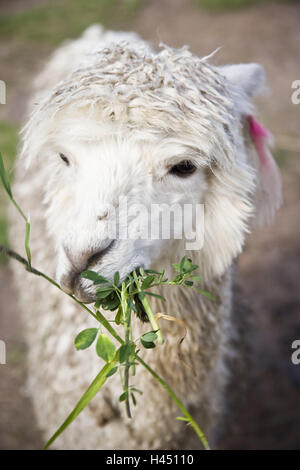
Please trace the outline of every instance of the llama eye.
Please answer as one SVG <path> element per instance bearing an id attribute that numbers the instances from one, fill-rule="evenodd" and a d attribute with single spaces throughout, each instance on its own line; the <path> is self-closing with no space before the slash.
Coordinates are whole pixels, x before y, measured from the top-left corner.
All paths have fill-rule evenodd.
<path id="1" fill-rule="evenodd" d="M 180 177 L 186 177 L 192 174 L 196 171 L 196 167 L 192 162 L 188 160 L 185 160 L 173 166 L 169 171 L 169 173 Z"/>
<path id="2" fill-rule="evenodd" d="M 60 157 L 66 164 L 68 167 L 70 164 L 69 159 L 62 153 L 59 154 Z"/>

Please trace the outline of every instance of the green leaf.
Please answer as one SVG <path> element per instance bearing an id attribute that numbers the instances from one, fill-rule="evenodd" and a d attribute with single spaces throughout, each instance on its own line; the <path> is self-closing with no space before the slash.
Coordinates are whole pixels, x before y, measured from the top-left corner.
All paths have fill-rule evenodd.
<path id="1" fill-rule="evenodd" d="M 131 395 L 132 401 L 134 406 L 136 406 L 137 402 L 136 403 L 136 399 L 133 393 L 131 391 Z"/>
<path id="2" fill-rule="evenodd" d="M 145 297 L 145 293 L 143 292 L 139 292 L 138 294 L 138 298 L 142 301 Z"/>
<path id="3" fill-rule="evenodd" d="M 156 271 L 157 270 L 145 269 L 144 272 L 148 274 L 160 274 L 160 272 Z"/>
<path id="4" fill-rule="evenodd" d="M 132 388 L 130 389 L 142 395 L 143 393 L 141 390 L 133 386 L 129 387 Z"/>
<path id="5" fill-rule="evenodd" d="M 197 265 L 193 265 L 193 264 L 191 265 L 184 270 L 185 274 L 189 273 L 199 268 L 199 266 Z"/>
<path id="6" fill-rule="evenodd" d="M 110 310 L 112 311 L 116 309 L 120 304 L 120 300 L 116 293 L 114 292 L 113 291 L 111 295 L 106 297 L 102 304 L 103 308 L 106 310 Z"/>
<path id="7" fill-rule="evenodd" d="M 171 265 L 174 267 L 175 271 L 180 272 L 180 264 L 179 263 L 175 263 Z"/>
<path id="8" fill-rule="evenodd" d="M 142 344 L 146 349 L 150 349 L 155 348 L 155 343 L 153 342 L 143 341 L 142 337 L 141 340 L 140 338 Z"/>
<path id="9" fill-rule="evenodd" d="M 152 342 L 156 340 L 157 339 L 157 335 L 155 331 L 151 331 L 147 333 L 146 333 L 141 336 L 141 339 L 145 342 Z"/>
<path id="10" fill-rule="evenodd" d="M 130 275 L 132 274 L 127 274 L 127 276 L 125 280 L 126 285 L 128 286 L 135 283 L 135 281 L 133 277 L 133 276 Z"/>
<path id="11" fill-rule="evenodd" d="M 201 282 L 202 280 L 201 276 L 192 275 L 194 276 L 190 276 L 190 279 L 195 280 L 193 281 Z"/>
<path id="12" fill-rule="evenodd" d="M 130 309 L 134 311 L 136 313 L 138 313 L 138 311 L 134 303 L 131 299 L 127 299 L 127 303 Z"/>
<path id="13" fill-rule="evenodd" d="M 96 298 L 101 299 L 103 299 L 107 297 L 111 294 L 112 290 L 113 289 L 109 288 L 105 287 L 107 288 L 101 288 L 97 289 L 96 294 Z"/>
<path id="14" fill-rule="evenodd" d="M 81 277 L 84 278 L 91 280 L 98 283 L 99 282 L 104 282 L 109 283 L 109 280 L 100 275 L 96 272 L 91 270 L 86 270 L 81 273 Z"/>
<path id="15" fill-rule="evenodd" d="M 192 265 L 192 261 L 189 257 L 188 260 L 187 258 L 183 266 L 183 271 L 190 269 L 190 268 Z"/>
<path id="16" fill-rule="evenodd" d="M 79 350 L 83 350 L 87 348 L 92 344 L 95 339 L 97 335 L 98 329 L 96 328 L 89 328 L 80 332 L 76 337 L 74 341 L 76 349 Z"/>
<path id="17" fill-rule="evenodd" d="M 94 281 L 93 280 L 94 285 L 104 284 L 109 285 L 111 285 L 110 281 L 109 281 L 101 276 L 101 278 Z"/>
<path id="18" fill-rule="evenodd" d="M 98 287 L 97 286 L 97 291 L 95 292 L 104 292 L 108 291 L 113 292 L 114 290 L 113 286 L 105 284 L 106 285 L 102 285 Z"/>
<path id="19" fill-rule="evenodd" d="M 117 372 L 118 368 L 118 366 L 117 366 L 113 368 L 108 372 L 108 374 L 106 375 L 106 379 L 107 378 L 113 375 Z"/>
<path id="20" fill-rule="evenodd" d="M 151 276 L 146 277 L 143 282 L 141 286 L 142 291 L 143 290 L 148 288 L 152 283 L 155 279 L 156 277 L 153 275 L 149 275 Z"/>
<path id="21" fill-rule="evenodd" d="M 208 298 L 213 301 L 216 301 L 216 299 L 212 294 L 208 292 L 197 288 L 196 290 L 199 292 L 204 296 Z"/>
<path id="22" fill-rule="evenodd" d="M 115 319 L 116 324 L 119 325 L 120 325 L 122 318 L 122 309 L 121 305 L 120 305 L 117 313 Z"/>
<path id="23" fill-rule="evenodd" d="M 141 267 L 137 270 L 140 272 L 141 276 L 145 276 L 145 271 L 143 267 Z"/>
<path id="24" fill-rule="evenodd" d="M 193 282 L 188 280 L 186 280 L 185 279 L 184 284 L 188 286 L 193 286 Z"/>
<path id="25" fill-rule="evenodd" d="M 128 395 L 128 391 L 126 391 L 120 395 L 119 400 L 121 402 L 125 401 L 126 400 Z"/>
<path id="26" fill-rule="evenodd" d="M 30 224 L 28 220 L 26 220 L 26 225 L 25 242 L 25 248 L 29 265 L 30 267 L 31 265 L 31 253 L 29 245 L 30 233 Z"/>
<path id="27" fill-rule="evenodd" d="M 11 199 L 13 198 L 10 183 L 9 178 L 4 166 L 3 157 L 2 159 L 2 155 L 0 152 L 0 175 L 3 185 Z"/>
<path id="28" fill-rule="evenodd" d="M 117 286 L 119 285 L 120 281 L 120 275 L 118 271 L 116 273 L 115 271 L 114 278 L 114 285 Z"/>
<path id="29" fill-rule="evenodd" d="M 113 360 L 115 354 L 116 348 L 114 344 L 109 337 L 105 334 L 100 334 L 97 341 L 96 345 L 96 349 L 98 356 L 105 360 L 107 362 L 109 362 Z"/>
<path id="30" fill-rule="evenodd" d="M 173 285 L 174 284 L 181 284 L 183 277 L 183 275 L 179 274 L 171 281 Z"/>
<path id="31" fill-rule="evenodd" d="M 145 294 L 158 298 L 164 301 L 166 301 L 166 299 L 162 296 L 158 294 L 153 293 L 148 291 L 144 291 Z"/>
<path id="32" fill-rule="evenodd" d="M 76 418 L 81 412 L 90 402 L 96 394 L 104 384 L 110 371 L 116 367 L 116 362 L 111 362 L 104 366 L 91 384 L 78 402 L 73 410 L 64 422 L 56 432 L 52 436 L 49 440 L 44 447 L 46 450 L 56 439 Z"/>
<path id="33" fill-rule="evenodd" d="M 186 262 L 186 256 L 184 256 L 181 260 L 179 266 L 179 271 L 182 272 L 185 264 Z"/>
<path id="34" fill-rule="evenodd" d="M 127 361 L 131 353 L 131 345 L 129 344 L 125 344 L 121 346 L 119 352 L 119 359 L 120 363 L 123 363 Z"/>
<path id="35" fill-rule="evenodd" d="M 185 259 L 183 264 L 181 264 L 183 260 L 185 257 L 181 260 L 180 267 L 180 272 L 186 274 L 191 272 L 199 268 L 199 266 L 194 264 L 192 264 L 192 260 L 190 258 L 186 259 Z"/>

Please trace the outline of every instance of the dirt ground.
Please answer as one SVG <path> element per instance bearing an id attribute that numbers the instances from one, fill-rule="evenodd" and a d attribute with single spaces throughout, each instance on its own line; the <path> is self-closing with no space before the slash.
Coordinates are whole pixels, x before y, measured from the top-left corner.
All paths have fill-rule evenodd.
<path id="1" fill-rule="evenodd" d="M 300 105 L 293 105 L 291 101 L 291 83 L 300 77 L 300 3 L 265 4 L 235 12 L 214 13 L 201 10 L 187 0 L 149 0 L 138 12 L 127 28 L 140 33 L 143 37 L 156 43 L 162 41 L 173 46 L 190 45 L 191 50 L 200 55 L 206 55 L 218 47 L 223 46 L 215 59 L 217 63 L 249 62 L 253 61 L 261 63 L 266 69 L 270 91 L 268 95 L 259 99 L 261 117 L 275 135 L 278 155 L 283 177 L 284 204 L 272 226 L 253 233 L 249 238 L 243 254 L 239 257 L 237 275 L 252 312 L 253 331 L 251 341 L 253 348 L 253 367 L 247 373 L 250 379 L 246 392 L 245 403 L 231 432 L 222 441 L 222 449 L 300 449 L 300 367 L 291 363 L 291 343 L 296 339 L 300 339 L 300 237 L 299 210 L 300 182 L 300 141 L 299 137 Z M 14 292 L 8 267 L 3 267 L 0 271 L 0 337 L 6 340 L 8 355 L 8 364 L 0 367 L 0 449 L 41 448 L 41 438 L 34 424 L 34 418 L 29 398 L 26 394 L 26 350 L 23 340 L 21 322 L 13 302 Z M 37 46 L 34 54 L 24 51 L 21 44 L 12 41 L 7 45 L 0 45 L 0 62 L 5 65 L 1 72 L 1 78 L 5 80 L 10 77 L 12 84 L 8 94 L 8 104 L 1 110 L 0 117 L 18 122 L 24 111 L 30 78 L 43 62 L 47 48 Z"/>

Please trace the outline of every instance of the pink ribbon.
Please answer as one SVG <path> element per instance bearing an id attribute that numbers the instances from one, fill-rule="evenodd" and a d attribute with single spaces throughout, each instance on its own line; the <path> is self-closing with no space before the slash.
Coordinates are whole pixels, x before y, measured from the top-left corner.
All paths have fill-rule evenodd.
<path id="1" fill-rule="evenodd" d="M 265 222 L 270 222 L 274 215 L 275 211 L 279 208 L 282 203 L 282 196 L 281 175 L 270 151 L 268 147 L 272 140 L 272 136 L 269 131 L 265 128 L 250 114 L 248 117 L 249 132 L 256 150 L 260 164 L 260 170 L 258 178 L 258 203 L 259 207 L 257 207 L 258 223 L 260 225 Z"/>

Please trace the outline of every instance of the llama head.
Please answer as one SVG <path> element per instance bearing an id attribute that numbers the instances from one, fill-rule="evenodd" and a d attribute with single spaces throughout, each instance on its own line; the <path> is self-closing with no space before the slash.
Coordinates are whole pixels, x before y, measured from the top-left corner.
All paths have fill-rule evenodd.
<path id="1" fill-rule="evenodd" d="M 80 273 L 86 269 L 92 269 L 110 278 L 117 269 L 122 276 L 140 266 L 149 267 L 157 265 L 161 259 L 173 262 L 183 255 L 185 234 L 203 230 L 203 245 L 194 257 L 206 279 L 222 274 L 242 248 L 249 222 L 255 211 L 255 189 L 258 181 L 257 166 L 247 143 L 247 117 L 251 111 L 251 98 L 262 84 L 263 76 L 261 69 L 256 64 L 218 69 L 209 65 L 207 59 L 198 59 L 185 49 L 175 50 L 165 47 L 156 55 L 143 46 L 132 49 L 127 43 L 113 45 L 91 56 L 90 65 L 73 72 L 36 106 L 24 131 L 23 155 L 29 160 L 37 159 L 41 177 L 44 183 L 47 227 L 56 243 L 58 260 L 57 265 L 57 278 L 64 288 L 84 301 L 92 301 L 95 296 L 94 288 L 88 280 L 81 279 Z M 173 223 L 166 237 L 161 231 L 161 208 L 173 211 Z M 200 227 L 193 210 L 186 212 L 182 209 L 186 206 L 194 208 L 197 203 L 204 206 L 204 227 Z M 178 238 L 178 227 L 183 239 Z"/>

